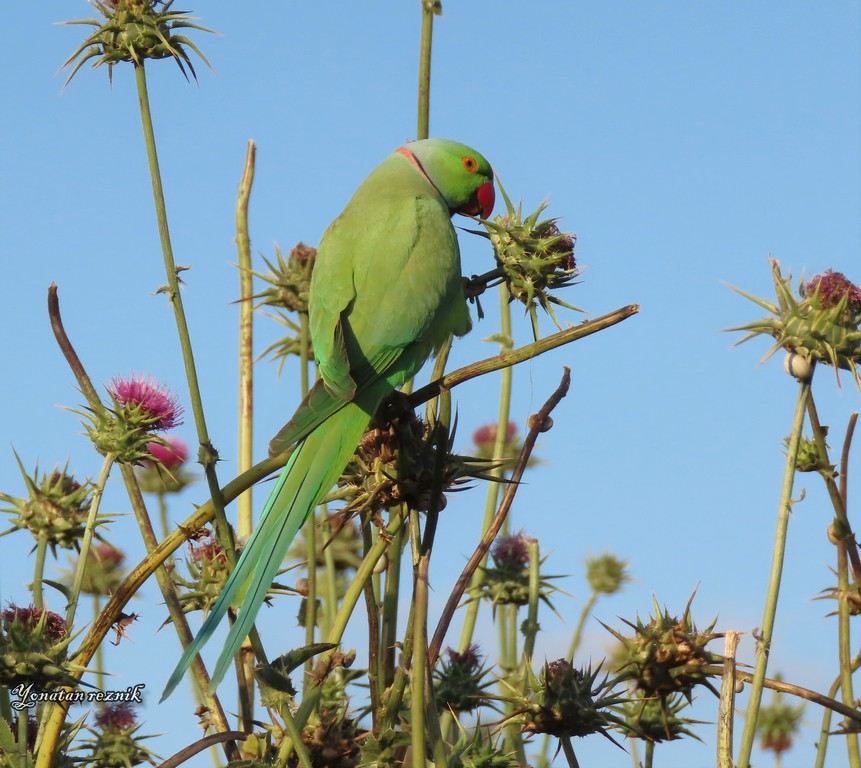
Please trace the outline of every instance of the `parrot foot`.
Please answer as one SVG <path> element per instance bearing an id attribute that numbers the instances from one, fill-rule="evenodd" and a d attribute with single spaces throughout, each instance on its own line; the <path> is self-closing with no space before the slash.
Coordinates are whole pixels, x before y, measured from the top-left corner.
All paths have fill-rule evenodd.
<path id="1" fill-rule="evenodd" d="M 374 418 L 376 423 L 380 425 L 385 425 L 402 420 L 411 421 L 415 419 L 415 410 L 411 407 L 409 396 L 403 392 L 395 390 L 387 396 L 380 405 Z"/>

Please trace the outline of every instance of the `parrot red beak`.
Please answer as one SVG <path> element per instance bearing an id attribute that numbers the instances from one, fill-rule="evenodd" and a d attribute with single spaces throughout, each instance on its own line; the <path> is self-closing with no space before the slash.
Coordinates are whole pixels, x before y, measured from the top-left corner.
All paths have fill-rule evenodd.
<path id="1" fill-rule="evenodd" d="M 492 212 L 495 202 L 495 193 L 494 186 L 492 181 L 487 181 L 480 186 L 477 191 L 477 198 L 480 210 L 480 214 L 482 218 L 487 219 Z"/>

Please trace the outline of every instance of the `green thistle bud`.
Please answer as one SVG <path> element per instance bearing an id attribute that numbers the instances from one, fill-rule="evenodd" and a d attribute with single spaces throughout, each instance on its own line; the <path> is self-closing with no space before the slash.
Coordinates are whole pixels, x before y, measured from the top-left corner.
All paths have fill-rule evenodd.
<path id="1" fill-rule="evenodd" d="M 623 701 L 623 697 L 613 692 L 606 675 L 599 681 L 600 667 L 593 671 L 590 666 L 580 669 L 574 668 L 568 660 L 563 658 L 545 664 L 538 677 L 529 669 L 527 680 L 527 694 L 523 694 L 513 685 L 502 679 L 502 683 L 514 693 L 504 699 L 511 703 L 516 714 L 509 719 L 522 725 L 523 731 L 529 733 L 544 733 L 558 737 L 582 737 L 599 732 L 612 740 L 607 732 L 608 728 L 621 726 L 623 721 L 610 710 Z"/>
<path id="2" fill-rule="evenodd" d="M 785 702 L 781 691 L 775 691 L 772 696 L 770 702 L 760 707 L 756 728 L 761 740 L 761 748 L 765 751 L 772 751 L 778 756 L 792 748 L 793 737 L 799 732 L 801 725 L 801 719 L 805 708 L 804 703 L 793 706 Z"/>
<path id="3" fill-rule="evenodd" d="M 434 689 L 440 711 L 449 709 L 455 712 L 468 712 L 486 704 L 489 700 L 484 694 L 486 689 L 491 683 L 484 679 L 489 671 L 484 666 L 476 644 L 470 644 L 462 654 L 450 648 L 447 650 L 448 660 L 442 659 L 439 666 L 434 671 Z"/>
<path id="4" fill-rule="evenodd" d="M 68 673 L 73 667 L 66 663 L 67 650 L 72 638 L 68 632 L 63 618 L 54 612 L 32 606 L 25 608 L 12 605 L 0 614 L 0 686 L 11 688 L 22 683 L 32 683 L 39 688 L 48 690 L 59 685 L 76 685 L 77 681 Z"/>
<path id="5" fill-rule="evenodd" d="M 579 273 L 574 255 L 575 235 L 559 231 L 556 218 L 539 220 L 548 204 L 543 202 L 537 210 L 524 218 L 521 205 L 515 208 L 501 184 L 497 179 L 507 210 L 506 214 L 497 216 L 493 221 L 481 221 L 487 233 L 480 233 L 491 241 L 498 266 L 508 287 L 511 300 L 517 300 L 524 304 L 532 322 L 534 337 L 538 339 L 537 305 L 548 313 L 557 327 L 562 328 L 551 305 L 555 304 L 576 311 L 582 311 L 551 294 L 550 290 L 560 289 L 573 284 Z"/>
<path id="6" fill-rule="evenodd" d="M 826 469 L 834 470 L 833 466 L 824 464 L 821 460 L 817 446 L 815 441 L 812 438 L 800 437 L 795 467 L 798 472 L 813 472 Z M 788 448 L 790 437 L 788 436 L 784 438 L 784 446 Z M 823 431 L 827 436 L 827 427 L 823 427 Z"/>
<path id="7" fill-rule="evenodd" d="M 120 585 L 125 576 L 125 569 L 123 565 L 125 554 L 109 543 L 102 542 L 89 549 L 80 590 L 86 594 L 108 596 L 112 595 Z M 69 585 L 74 581 L 75 563 L 70 561 L 71 569 L 65 573 L 65 580 Z"/>
<path id="8" fill-rule="evenodd" d="M 304 324 L 295 322 L 288 315 L 294 313 L 307 317 L 308 313 L 311 278 L 316 258 L 317 249 L 300 242 L 291 251 L 287 260 L 276 244 L 277 265 L 264 258 L 269 273 L 255 272 L 251 273 L 271 285 L 253 297 L 259 300 L 254 308 L 273 307 L 277 313 L 272 317 L 288 328 L 289 334 L 268 347 L 261 356 L 270 355 L 279 362 L 279 373 L 288 356 L 307 354 L 309 358 L 314 357 L 309 335 L 303 330 Z"/>
<path id="9" fill-rule="evenodd" d="M 187 80 L 186 66 L 196 81 L 197 77 L 186 47 L 195 52 L 208 67 L 209 63 L 194 43 L 178 30 L 193 29 L 206 32 L 213 31 L 192 22 L 195 18 L 182 11 L 170 11 L 173 0 L 89 0 L 105 20 L 87 19 L 64 22 L 69 25 L 88 25 L 97 28 L 63 64 L 62 69 L 74 64 L 66 81 L 67 85 L 86 61 L 93 60 L 92 69 L 107 65 L 110 80 L 113 66 L 120 62 L 131 62 L 136 66 L 142 66 L 145 59 L 173 58 Z"/>
<path id="10" fill-rule="evenodd" d="M 679 712 L 690 704 L 682 694 L 668 698 L 656 698 L 646 695 L 640 690 L 633 698 L 623 703 L 616 711 L 624 717 L 627 731 L 631 737 L 656 742 L 677 740 L 687 736 L 700 740 L 688 726 L 702 723 L 702 721 L 679 717 Z"/>
<path id="11" fill-rule="evenodd" d="M 861 359 L 861 290 L 839 273 L 828 271 L 799 286 L 799 296 L 794 295 L 791 288 L 791 276 L 783 277 L 778 262 L 772 258 L 770 262 L 777 299 L 777 305 L 735 288 L 733 290 L 770 312 L 774 316 L 727 329 L 731 331 L 744 331 L 749 332 L 738 344 L 761 334 L 771 335 L 776 341 L 762 359 L 766 360 L 781 347 L 793 352 L 812 363 L 818 362 L 851 372 L 856 385 L 861 393 L 861 377 L 857 367 Z"/>
<path id="12" fill-rule="evenodd" d="M 529 580 L 529 544 L 534 540 L 522 531 L 516 534 L 499 537 L 491 551 L 494 564 L 492 567 L 479 567 L 482 578 L 473 591 L 473 599 L 482 598 L 489 601 L 495 609 L 499 605 L 528 605 L 530 595 Z M 560 576 L 541 576 L 539 580 L 539 598 L 552 608 L 549 598 L 556 589 L 551 582 Z M 544 563 L 545 557 L 539 562 Z"/>
<path id="13" fill-rule="evenodd" d="M 692 596 L 681 619 L 673 617 L 654 600 L 655 616 L 645 624 L 637 617 L 636 623 L 622 620 L 635 631 L 633 637 L 627 638 L 609 627 L 604 625 L 620 642 L 626 651 L 621 664 L 620 672 L 648 695 L 666 699 L 680 693 L 690 700 L 693 688 L 700 683 L 710 687 L 707 677 L 701 670 L 704 666 L 723 663 L 722 657 L 705 650 L 708 643 L 724 634 L 712 632 L 715 621 L 703 633 L 696 629 L 690 614 Z"/>
<path id="14" fill-rule="evenodd" d="M 461 726 L 461 733 L 457 741 L 452 748 L 452 753 L 448 760 L 449 768 L 519 768 L 520 764 L 515 752 L 503 752 L 501 748 L 503 740 L 501 735 L 494 740 L 493 735 L 478 722 L 470 735 Z"/>
<path id="15" fill-rule="evenodd" d="M 593 592 L 600 594 L 612 595 L 619 592 L 633 580 L 628 571 L 628 562 L 621 560 L 609 552 L 596 556 L 590 556 L 586 558 L 586 578 Z"/>
<path id="16" fill-rule="evenodd" d="M 150 441 L 145 445 L 151 457 L 143 460 L 135 470 L 141 489 L 144 493 L 163 494 L 178 493 L 194 481 L 194 477 L 189 473 L 185 465 L 188 458 L 188 447 L 184 441 L 171 435 L 159 441 Z"/>
<path id="17" fill-rule="evenodd" d="M 202 533 L 198 534 L 195 541 L 188 543 L 188 554 L 185 559 L 186 566 L 190 578 L 186 579 L 174 570 L 173 581 L 185 590 L 179 596 L 185 613 L 197 610 L 207 611 L 214 605 L 221 593 L 229 575 L 227 558 L 223 549 L 216 539 L 214 532 L 205 528 Z"/>
<path id="18" fill-rule="evenodd" d="M 38 464 L 32 477 L 27 474 L 17 454 L 16 459 L 27 488 L 28 495 L 27 499 L 14 497 L 0 493 L 0 500 L 11 505 L 1 510 L 11 515 L 12 528 L 0 535 L 5 535 L 17 529 L 27 529 L 38 540 L 45 538 L 56 558 L 56 548 L 77 549 L 84 533 L 92 499 L 93 485 L 89 480 L 79 483 L 68 472 L 68 462 L 62 469 L 56 468 L 49 474 L 44 472 L 40 478 Z M 96 525 L 109 522 L 107 518 L 99 516 Z"/>
<path id="19" fill-rule="evenodd" d="M 136 734 L 140 727 L 133 709 L 128 703 L 117 703 L 104 705 L 95 717 L 95 728 L 88 728 L 94 739 L 83 741 L 78 749 L 88 752 L 83 759 L 84 764 L 106 768 L 126 768 L 147 763 L 151 765 L 158 765 L 160 759 L 140 742 L 153 736 L 140 736 Z"/>

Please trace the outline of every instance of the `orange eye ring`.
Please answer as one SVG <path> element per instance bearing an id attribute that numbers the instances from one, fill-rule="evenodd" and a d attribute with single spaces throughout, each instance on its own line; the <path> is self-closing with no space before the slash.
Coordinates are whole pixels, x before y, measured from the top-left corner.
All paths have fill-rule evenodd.
<path id="1" fill-rule="evenodd" d="M 474 157 L 468 155 L 462 157 L 462 161 L 463 167 L 469 172 L 474 174 L 477 170 L 478 166 L 477 162 Z"/>

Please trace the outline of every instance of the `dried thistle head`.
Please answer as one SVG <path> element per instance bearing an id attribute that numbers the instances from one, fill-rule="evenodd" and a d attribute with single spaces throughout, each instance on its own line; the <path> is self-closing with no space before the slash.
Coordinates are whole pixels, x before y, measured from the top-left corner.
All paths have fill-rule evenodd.
<path id="1" fill-rule="evenodd" d="M 770 335 L 775 339 L 775 343 L 761 360 L 766 360 L 779 349 L 783 348 L 810 363 L 808 374 L 799 377 L 806 378 L 812 373 L 812 366 L 818 363 L 849 371 L 861 393 L 861 378 L 857 367 L 861 359 L 861 289 L 847 280 L 842 274 L 829 271 L 815 277 L 806 283 L 800 283 L 797 296 L 791 289 L 791 275 L 783 277 L 778 262 L 772 258 L 770 262 L 777 301 L 776 305 L 735 288 L 733 290 L 767 310 L 772 316 L 726 330 L 747 332 L 741 343 L 761 334 Z"/>
<path id="2" fill-rule="evenodd" d="M 188 541 L 188 552 L 184 560 L 190 578 L 185 578 L 174 570 L 172 577 L 175 583 L 182 588 L 179 598 L 185 613 L 197 610 L 207 611 L 214 605 L 221 593 L 229 575 L 227 556 L 211 529 L 204 529 L 194 541 Z"/>
<path id="3" fill-rule="evenodd" d="M 195 70 L 186 49 L 190 49 L 209 67 L 209 63 L 195 44 L 182 31 L 192 29 L 207 32 L 213 31 L 194 23 L 195 18 L 182 11 L 171 11 L 174 0 L 89 0 L 102 17 L 62 22 L 69 25 L 84 25 L 96 28 L 63 64 L 62 68 L 73 66 L 65 84 L 68 84 L 85 62 L 93 60 L 92 69 L 107 65 L 110 80 L 113 66 L 121 62 L 130 62 L 139 68 L 146 59 L 173 58 L 187 80 L 186 66 L 196 81 Z"/>
<path id="4" fill-rule="evenodd" d="M 440 480 L 437 451 L 438 436 L 436 430 L 411 414 L 406 418 L 372 428 L 365 433 L 352 460 L 341 476 L 340 483 L 343 489 L 338 496 L 349 500 L 345 510 L 350 513 L 376 513 L 402 503 L 420 511 L 427 511 L 433 503 Z M 499 480 L 489 473 L 497 464 L 488 460 L 451 453 L 455 434 L 453 430 L 449 438 L 441 472 L 440 510 L 446 506 L 446 493 L 462 489 L 469 479 Z"/>

